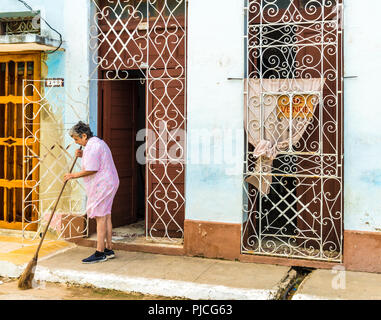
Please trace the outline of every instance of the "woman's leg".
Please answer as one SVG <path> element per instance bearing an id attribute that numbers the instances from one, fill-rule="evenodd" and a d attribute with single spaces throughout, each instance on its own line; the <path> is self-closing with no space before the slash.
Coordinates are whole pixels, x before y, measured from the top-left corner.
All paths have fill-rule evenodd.
<path id="1" fill-rule="evenodd" d="M 106 215 L 106 248 L 111 250 L 112 248 L 112 225 L 111 214 L 107 214 L 109 215 Z"/>
<path id="2" fill-rule="evenodd" d="M 105 243 L 106 233 L 106 217 L 104 216 L 102 217 L 96 217 L 97 227 L 97 251 L 102 252 L 104 252 Z"/>

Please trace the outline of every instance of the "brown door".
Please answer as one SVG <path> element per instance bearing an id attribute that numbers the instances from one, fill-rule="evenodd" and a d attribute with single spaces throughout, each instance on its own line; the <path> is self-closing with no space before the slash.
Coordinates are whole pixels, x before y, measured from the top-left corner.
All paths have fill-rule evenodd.
<path id="1" fill-rule="evenodd" d="M 136 222 L 136 169 L 135 148 L 137 96 L 137 85 L 135 81 L 102 81 L 102 116 L 100 124 L 102 137 L 111 149 L 113 159 L 117 169 L 120 181 L 119 188 L 114 200 L 112 211 L 112 219 L 113 227 L 116 227 Z"/>

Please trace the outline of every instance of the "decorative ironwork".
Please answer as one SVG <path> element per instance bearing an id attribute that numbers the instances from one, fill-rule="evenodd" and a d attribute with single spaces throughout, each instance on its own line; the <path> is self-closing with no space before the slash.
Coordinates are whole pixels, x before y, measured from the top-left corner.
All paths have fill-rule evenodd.
<path id="1" fill-rule="evenodd" d="M 90 79 L 123 80 L 144 80 L 146 87 L 146 211 L 146 238 L 156 241 L 165 241 L 176 242 L 183 237 L 183 228 L 185 200 L 184 192 L 185 160 L 186 106 L 186 17 L 186 0 L 93 0 L 94 14 L 90 30 L 89 46 L 92 54 L 93 69 Z M 172 156 L 175 148 L 178 156 Z"/>
<path id="2" fill-rule="evenodd" d="M 68 134 L 69 129 L 80 120 L 88 122 L 89 118 L 89 104 L 88 100 L 89 90 L 88 82 L 75 84 L 75 89 L 67 90 L 62 87 L 44 87 L 44 80 L 39 81 L 35 80 L 31 81 L 24 80 L 23 110 L 24 144 L 24 157 L 26 165 L 23 178 L 24 182 L 23 189 L 24 200 L 23 205 L 23 230 L 29 230 L 31 225 L 35 225 L 37 230 L 34 237 L 38 237 L 45 227 L 63 184 L 63 175 L 68 172 L 70 166 L 74 159 L 74 151 L 78 148 Z M 87 225 L 88 220 L 85 210 L 86 197 L 85 190 L 79 178 L 68 182 L 50 226 L 50 229 L 57 239 L 65 239 L 85 236 L 88 232 Z M 80 171 L 80 161 L 78 161 L 74 170 Z M 38 219 L 29 220 L 30 212 Z M 39 145 L 39 151 L 34 147 Z"/>
<path id="3" fill-rule="evenodd" d="M 23 18 L 1 19 L 2 27 L 6 35 L 13 35 L 29 33 L 35 33 L 39 34 L 40 32 L 40 27 L 39 20 L 34 17 L 25 17 L 27 18 Z"/>
<path id="4" fill-rule="evenodd" d="M 248 0 L 246 37 L 247 49 L 247 61 L 245 85 L 245 127 L 247 138 L 245 168 L 242 244 L 242 252 L 247 253 L 332 261 L 342 261 L 342 201 L 343 152 L 342 127 L 342 20 L 342 3 L 338 0 Z"/>
<path id="5" fill-rule="evenodd" d="M 92 52 L 92 61 L 95 67 L 90 76 L 91 80 L 99 77 L 98 70 L 106 70 L 104 78 L 114 80 L 131 78 L 128 70 L 140 70 L 143 78 L 170 79 L 175 77 L 168 69 L 175 69 L 179 71 L 176 78 L 185 79 L 185 66 L 182 55 L 179 60 L 178 53 L 181 46 L 185 46 L 186 30 L 186 11 L 185 0 L 93 0 L 95 12 L 90 30 L 90 38 L 89 45 Z M 162 68 L 162 73 L 157 74 L 153 72 Z"/>

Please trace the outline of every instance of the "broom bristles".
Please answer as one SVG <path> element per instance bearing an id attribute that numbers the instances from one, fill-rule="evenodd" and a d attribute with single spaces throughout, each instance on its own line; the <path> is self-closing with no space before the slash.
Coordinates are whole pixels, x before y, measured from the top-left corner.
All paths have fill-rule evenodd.
<path id="1" fill-rule="evenodd" d="M 18 287 L 21 289 L 31 289 L 32 287 L 32 283 L 34 276 L 35 268 L 37 264 L 37 259 L 34 257 L 28 264 L 22 275 L 19 278 L 18 283 Z"/>

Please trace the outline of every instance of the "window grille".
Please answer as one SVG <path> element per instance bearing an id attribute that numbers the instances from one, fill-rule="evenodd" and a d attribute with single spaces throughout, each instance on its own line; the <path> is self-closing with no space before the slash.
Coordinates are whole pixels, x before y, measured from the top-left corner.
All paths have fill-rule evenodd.
<path id="1" fill-rule="evenodd" d="M 24 14 L 11 13 L 0 15 L 0 35 L 16 35 L 32 33 L 33 34 L 40 34 L 40 20 L 38 14 L 33 14 L 29 12 L 26 16 L 25 12 Z"/>

